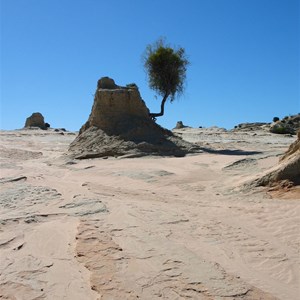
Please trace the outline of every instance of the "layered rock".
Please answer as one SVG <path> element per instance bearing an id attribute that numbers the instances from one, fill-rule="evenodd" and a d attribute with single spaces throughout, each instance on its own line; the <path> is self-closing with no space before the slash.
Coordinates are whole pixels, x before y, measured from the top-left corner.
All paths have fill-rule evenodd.
<path id="1" fill-rule="evenodd" d="M 91 113 L 88 120 L 81 128 L 78 136 L 70 146 L 69 151 L 74 157 L 80 159 L 94 157 L 132 155 L 169 155 L 182 156 L 191 151 L 197 151 L 194 146 L 173 135 L 171 131 L 165 129 L 156 124 L 149 115 L 149 111 L 141 97 L 139 92 L 135 85 L 132 84 L 126 87 L 117 86 L 112 79 L 105 77 L 98 81 L 97 88 Z"/>
<path id="2" fill-rule="evenodd" d="M 300 148 L 300 130 L 298 130 L 297 135 L 297 140 L 293 143 L 291 144 L 289 148 L 286 152 L 280 159 L 280 161 L 284 161 L 284 160 L 288 159 L 296 153 L 297 155 L 297 151 L 299 154 Z"/>
<path id="3" fill-rule="evenodd" d="M 297 136 L 297 140 L 293 143 L 290 146 L 286 153 L 281 157 L 278 165 L 276 166 L 266 174 L 257 180 L 256 181 L 256 185 L 261 186 L 270 186 L 275 185 L 281 182 L 281 181 L 285 181 L 289 184 L 298 185 L 300 184 L 300 131 L 298 131 Z"/>
<path id="4" fill-rule="evenodd" d="M 47 129 L 49 126 L 48 127 L 46 122 L 45 124 L 44 118 L 42 114 L 38 112 L 37 112 L 35 113 L 34 113 L 29 117 L 26 120 L 25 124 L 25 128 L 33 127 L 37 127 L 43 129 Z"/>
<path id="5" fill-rule="evenodd" d="M 133 138 L 137 138 L 138 131 L 141 131 L 141 121 L 150 122 L 149 112 L 144 102 L 141 98 L 138 89 L 121 87 L 117 86 L 112 79 L 105 77 L 104 80 L 99 80 L 91 113 L 88 120 L 79 131 L 82 133 L 91 127 L 96 127 L 102 129 L 107 135 L 117 135 L 124 134 L 130 139 L 133 133 Z M 130 131 L 134 131 L 131 135 Z M 143 132 L 141 132 L 142 136 Z"/>

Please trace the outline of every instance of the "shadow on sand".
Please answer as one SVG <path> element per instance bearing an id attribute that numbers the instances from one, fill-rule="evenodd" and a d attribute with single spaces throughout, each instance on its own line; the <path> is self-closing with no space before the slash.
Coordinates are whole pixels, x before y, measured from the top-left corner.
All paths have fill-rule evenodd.
<path id="1" fill-rule="evenodd" d="M 225 149 L 219 150 L 209 148 L 201 147 L 200 149 L 205 152 L 214 154 L 229 155 L 254 155 L 261 154 L 264 152 L 258 151 L 252 151 L 234 150 Z"/>

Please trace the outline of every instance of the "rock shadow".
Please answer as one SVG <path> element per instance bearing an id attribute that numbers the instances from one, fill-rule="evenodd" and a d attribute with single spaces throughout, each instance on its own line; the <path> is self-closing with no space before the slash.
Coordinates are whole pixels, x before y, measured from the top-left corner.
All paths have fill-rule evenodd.
<path id="1" fill-rule="evenodd" d="M 200 147 L 201 150 L 208 153 L 226 155 L 242 156 L 246 156 L 262 154 L 264 153 L 260 151 L 246 151 L 238 149 L 234 150 L 228 149 L 224 149 L 220 150 L 203 147 Z"/>

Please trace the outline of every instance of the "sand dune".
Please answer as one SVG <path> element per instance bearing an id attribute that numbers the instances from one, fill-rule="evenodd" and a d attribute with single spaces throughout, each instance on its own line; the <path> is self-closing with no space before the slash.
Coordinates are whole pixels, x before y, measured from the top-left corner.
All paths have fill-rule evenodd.
<path id="1" fill-rule="evenodd" d="M 299 264 L 300 232 L 299 190 L 294 191 L 292 199 L 283 199 L 270 196 L 264 188 L 246 189 L 244 183 L 276 164 L 280 156 L 296 138 L 291 136 L 270 134 L 265 132 L 229 132 L 216 129 L 185 129 L 175 131 L 187 141 L 198 143 L 203 151 L 199 154 L 180 158 L 169 157 L 119 158 L 74 160 L 65 155 L 69 145 L 76 136 L 71 133 L 60 134 L 52 131 L 31 130 L 1 131 L 0 228 L 0 299 L 249 299 L 299 299 L 300 268 Z"/>

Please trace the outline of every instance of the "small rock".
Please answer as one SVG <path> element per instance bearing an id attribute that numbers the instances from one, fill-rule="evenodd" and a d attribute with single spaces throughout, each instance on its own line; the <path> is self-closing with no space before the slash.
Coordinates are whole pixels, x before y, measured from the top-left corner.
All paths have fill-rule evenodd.
<path id="1" fill-rule="evenodd" d="M 182 121 L 178 121 L 175 127 L 175 129 L 180 129 L 185 127 L 187 126 L 184 126 Z"/>

